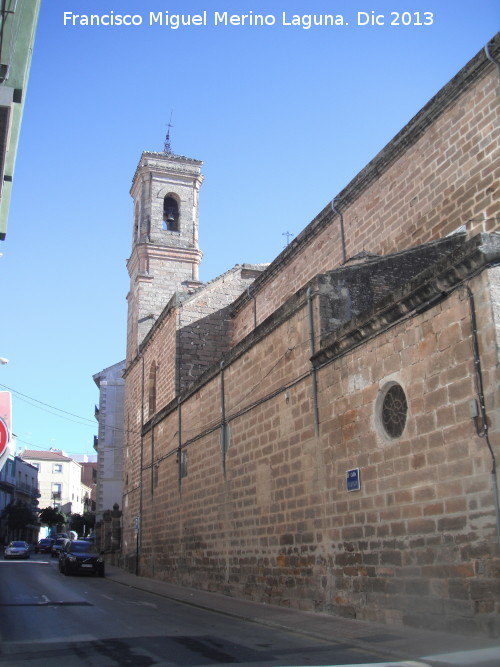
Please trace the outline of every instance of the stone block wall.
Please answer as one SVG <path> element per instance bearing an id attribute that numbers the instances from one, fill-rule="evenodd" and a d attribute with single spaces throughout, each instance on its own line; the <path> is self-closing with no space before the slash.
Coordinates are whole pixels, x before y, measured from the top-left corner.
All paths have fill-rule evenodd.
<path id="1" fill-rule="evenodd" d="M 204 286 L 182 302 L 182 306 L 179 310 L 179 320 L 177 338 L 178 378 L 177 391 L 180 392 L 188 388 L 202 373 L 215 364 L 219 363 L 223 354 L 230 350 L 230 306 L 253 282 L 262 271 L 262 267 L 250 265 L 236 267 Z"/>
<path id="2" fill-rule="evenodd" d="M 470 401 L 477 399 L 469 297 L 465 284 L 419 314 L 415 312 L 333 358 L 317 364 L 319 434 L 315 435 L 312 378 L 310 371 L 310 323 L 305 292 L 227 359 L 227 366 L 199 385 L 182 403 L 180 415 L 173 407 L 156 426 L 148 424 L 143 437 L 141 575 L 266 602 L 356 618 L 460 632 L 497 635 L 500 631 L 498 578 L 499 558 L 491 480 L 491 456 L 470 415 Z M 481 360 L 489 371 L 483 375 L 487 410 L 492 423 L 499 421 L 494 399 L 499 381 L 496 342 L 491 325 L 491 269 L 470 280 L 480 332 Z M 388 382 L 402 385 L 408 401 L 407 425 L 401 438 L 389 439 L 380 427 L 379 396 Z M 346 472 L 360 469 L 361 490 L 352 492 L 346 490 Z M 221 452 L 222 402 L 229 429 L 227 455 Z M 179 444 L 187 458 L 186 476 L 179 475 Z M 498 432 L 489 435 L 499 457 Z M 319 302 L 314 298 L 315 323 L 319 316 Z"/>

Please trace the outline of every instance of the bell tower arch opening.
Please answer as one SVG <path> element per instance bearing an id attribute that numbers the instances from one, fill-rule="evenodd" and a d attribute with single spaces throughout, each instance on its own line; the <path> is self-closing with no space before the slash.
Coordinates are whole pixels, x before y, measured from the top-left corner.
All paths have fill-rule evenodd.
<path id="1" fill-rule="evenodd" d="M 162 229 L 165 231 L 179 232 L 179 206 L 175 197 L 170 194 L 163 198 L 163 222 Z"/>

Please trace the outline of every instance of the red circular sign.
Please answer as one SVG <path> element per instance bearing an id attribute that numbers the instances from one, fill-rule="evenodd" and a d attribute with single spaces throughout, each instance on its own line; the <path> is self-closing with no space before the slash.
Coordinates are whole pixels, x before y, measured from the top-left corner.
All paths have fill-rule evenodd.
<path id="1" fill-rule="evenodd" d="M 10 434 L 7 425 L 4 420 L 0 417 L 0 457 L 4 452 L 6 447 L 10 439 Z"/>

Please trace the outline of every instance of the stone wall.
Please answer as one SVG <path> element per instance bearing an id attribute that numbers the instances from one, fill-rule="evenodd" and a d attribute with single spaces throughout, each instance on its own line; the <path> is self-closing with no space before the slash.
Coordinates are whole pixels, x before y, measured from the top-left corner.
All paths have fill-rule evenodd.
<path id="1" fill-rule="evenodd" d="M 498 383 L 498 357 L 491 324 L 490 268 L 464 282 L 463 267 L 475 275 L 478 251 L 482 257 L 482 239 L 477 239 L 462 253 L 453 252 L 431 272 L 417 275 L 412 294 L 391 293 L 370 311 L 372 336 L 365 317 L 363 335 L 356 319 L 321 339 L 316 335 L 315 374 L 318 392 L 318 431 L 316 436 L 313 383 L 310 364 L 311 322 L 320 322 L 320 298 L 305 288 L 227 357 L 225 366 L 201 382 L 184 398 L 178 411 L 173 405 L 156 424 L 151 420 L 143 430 L 141 490 L 143 515 L 140 556 L 140 574 L 270 603 L 364 619 L 470 633 L 499 634 L 499 558 L 491 480 L 491 455 L 471 416 L 470 403 L 477 400 L 469 289 L 474 297 L 480 340 L 486 408 L 493 423 L 499 419 L 494 401 Z M 386 385 L 396 382 L 404 389 L 408 402 L 407 424 L 401 437 L 390 439 L 380 427 L 379 398 Z M 388 301 L 402 304 L 407 297 L 414 304 L 395 321 L 387 321 Z M 346 472 L 359 468 L 362 488 L 351 493 L 346 488 Z M 333 342 L 357 331 L 339 353 Z M 447 284 L 447 289 L 435 306 L 431 291 Z M 227 426 L 227 449 L 224 455 L 221 445 L 223 415 Z M 496 455 L 500 455 L 498 431 L 489 433 Z"/>
<path id="2" fill-rule="evenodd" d="M 144 460 L 156 456 L 155 441 L 146 439 L 141 436 L 142 425 L 153 419 L 160 420 L 172 404 L 176 405 L 176 397 L 180 391 L 186 389 L 224 353 L 229 350 L 228 307 L 254 280 L 262 272 L 263 266 L 239 265 L 193 293 L 175 293 L 158 319 L 153 330 L 147 335 L 134 360 L 128 364 L 126 371 L 125 409 L 126 419 L 125 427 L 124 482 L 124 515 L 127 526 L 125 541 L 135 546 L 135 537 L 127 537 L 135 525 L 135 518 L 142 515 L 142 492 Z M 176 443 L 177 424 L 167 441 Z"/>

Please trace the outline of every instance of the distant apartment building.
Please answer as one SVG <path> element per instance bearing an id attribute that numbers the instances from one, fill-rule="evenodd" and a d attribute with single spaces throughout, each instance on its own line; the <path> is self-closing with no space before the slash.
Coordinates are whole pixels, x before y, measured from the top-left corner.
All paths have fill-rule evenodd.
<path id="1" fill-rule="evenodd" d="M 90 490 L 90 495 L 84 499 L 85 511 L 89 511 L 95 513 L 96 509 L 96 495 L 97 473 L 97 461 L 81 461 L 82 471 L 82 481 Z"/>
<path id="2" fill-rule="evenodd" d="M 93 376 L 94 381 L 99 389 L 99 405 L 96 409 L 96 416 L 99 426 L 98 436 L 95 440 L 94 447 L 97 453 L 98 460 L 97 469 L 96 517 L 97 521 L 102 519 L 104 511 L 112 509 L 115 504 L 122 506 L 123 481 L 122 477 L 124 439 L 124 384 L 123 373 L 125 366 L 125 360 L 104 369 Z"/>
<path id="3" fill-rule="evenodd" d="M 38 451 L 30 450 L 24 450 L 21 454 L 22 458 L 38 469 L 38 477 L 40 493 L 39 504 L 40 510 L 50 506 L 61 510 L 65 514 L 73 513 L 82 514 L 86 509 L 86 503 L 91 495 L 91 488 L 82 482 L 82 465 L 74 460 L 61 450 Z"/>
<path id="4" fill-rule="evenodd" d="M 38 486 L 38 468 L 17 456 L 9 454 L 0 472 L 0 543 L 6 543 L 12 537 L 10 533 L 7 518 L 4 510 L 10 505 L 17 503 L 30 509 L 35 513 L 38 508 L 39 491 Z M 33 523 L 24 527 L 23 538 L 34 542 L 38 533 L 38 526 Z"/>

